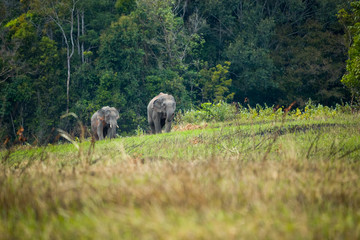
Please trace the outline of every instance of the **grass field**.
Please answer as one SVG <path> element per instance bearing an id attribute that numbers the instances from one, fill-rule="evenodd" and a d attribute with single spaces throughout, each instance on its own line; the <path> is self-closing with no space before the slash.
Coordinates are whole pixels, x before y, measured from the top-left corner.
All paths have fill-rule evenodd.
<path id="1" fill-rule="evenodd" d="M 338 114 L 335 116 L 309 119 L 248 121 L 238 120 L 192 125 L 176 126 L 175 131 L 158 135 L 141 135 L 97 142 L 93 146 L 89 140 L 79 143 L 79 150 L 73 144 L 53 145 L 38 148 L 20 147 L 1 151 L 0 184 L 0 239 L 360 239 L 360 115 Z"/>

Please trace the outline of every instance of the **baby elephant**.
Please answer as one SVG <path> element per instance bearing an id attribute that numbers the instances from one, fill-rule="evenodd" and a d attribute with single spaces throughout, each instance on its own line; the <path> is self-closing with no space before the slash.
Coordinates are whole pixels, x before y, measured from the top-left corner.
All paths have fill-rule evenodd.
<path id="1" fill-rule="evenodd" d="M 160 93 L 160 94 L 152 99 L 147 106 L 148 122 L 150 126 L 152 134 L 161 133 L 161 129 L 165 126 L 165 130 L 166 132 L 170 132 L 171 128 L 171 123 L 174 118 L 174 115 L 176 107 L 176 103 L 174 97 L 171 95 Z"/>
<path id="2" fill-rule="evenodd" d="M 118 128 L 117 121 L 119 117 L 119 112 L 113 107 L 105 106 L 93 114 L 92 118 L 91 119 L 91 128 L 93 135 L 95 138 L 95 140 L 101 140 L 105 138 L 106 137 L 111 138 L 115 138 L 116 134 L 116 128 Z"/>

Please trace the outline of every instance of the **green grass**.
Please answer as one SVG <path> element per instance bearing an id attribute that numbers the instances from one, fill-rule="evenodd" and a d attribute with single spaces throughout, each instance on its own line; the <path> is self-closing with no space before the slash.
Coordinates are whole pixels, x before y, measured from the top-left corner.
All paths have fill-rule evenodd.
<path id="1" fill-rule="evenodd" d="M 235 119 L 225 122 L 209 122 L 194 130 L 178 131 L 156 135 L 144 135 L 96 142 L 93 149 L 89 141 L 81 142 L 79 150 L 71 144 L 53 145 L 39 148 L 23 147 L 14 148 L 10 151 L 1 150 L 0 179 L 0 239 L 360 239 L 360 124 L 359 115 L 337 114 L 309 120 L 305 118 L 271 119 Z M 182 126 L 191 129 L 192 125 Z"/>

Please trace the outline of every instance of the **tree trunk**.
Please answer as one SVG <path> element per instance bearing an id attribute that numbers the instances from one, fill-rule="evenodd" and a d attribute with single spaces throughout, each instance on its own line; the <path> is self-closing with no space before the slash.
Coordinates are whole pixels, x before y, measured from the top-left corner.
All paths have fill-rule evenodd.
<path id="1" fill-rule="evenodd" d="M 82 36 L 86 35 L 85 34 L 84 16 L 84 12 L 82 9 L 81 16 L 81 24 Z M 84 60 L 84 43 L 82 40 L 81 45 L 81 53 L 82 63 L 86 62 Z"/>
<path id="2" fill-rule="evenodd" d="M 78 54 L 80 57 L 81 52 L 80 45 L 80 15 L 78 10 L 76 15 L 77 17 L 77 46 Z"/>
<path id="3" fill-rule="evenodd" d="M 72 8 L 70 9 L 71 13 L 70 26 L 70 36 L 71 48 L 71 52 L 69 44 L 67 44 L 67 66 L 68 70 L 67 85 L 67 106 L 66 113 L 70 112 L 69 111 L 70 100 L 69 97 L 70 82 L 71 74 L 71 59 L 73 55 L 74 51 L 74 41 L 73 37 L 74 19 L 75 3 L 74 1 Z"/>

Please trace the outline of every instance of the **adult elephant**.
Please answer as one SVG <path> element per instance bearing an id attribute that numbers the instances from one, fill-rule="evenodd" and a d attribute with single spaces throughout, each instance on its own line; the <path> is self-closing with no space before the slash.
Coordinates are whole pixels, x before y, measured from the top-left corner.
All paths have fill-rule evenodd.
<path id="1" fill-rule="evenodd" d="M 161 133 L 162 128 L 165 126 L 165 132 L 170 132 L 172 120 L 174 119 L 174 115 L 176 107 L 176 103 L 174 97 L 171 95 L 160 93 L 160 94 L 153 98 L 149 103 L 147 107 L 148 121 L 148 122 L 150 126 L 152 134 Z"/>
<path id="2" fill-rule="evenodd" d="M 105 138 L 106 137 L 111 138 L 115 138 L 116 134 L 116 128 L 118 127 L 117 122 L 118 117 L 119 119 L 119 112 L 113 107 L 106 106 L 95 112 L 91 118 L 91 127 L 93 135 L 95 138 L 95 140 L 101 140 Z"/>

